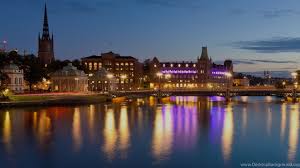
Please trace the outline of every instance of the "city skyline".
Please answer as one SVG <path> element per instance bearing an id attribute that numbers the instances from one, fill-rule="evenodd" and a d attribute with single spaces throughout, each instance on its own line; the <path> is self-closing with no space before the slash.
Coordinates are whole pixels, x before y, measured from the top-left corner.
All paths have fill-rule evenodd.
<path id="1" fill-rule="evenodd" d="M 109 51 L 135 56 L 141 61 L 156 56 L 162 60 L 187 61 L 195 60 L 201 53 L 201 46 L 208 46 L 210 55 L 214 60 L 219 61 L 226 59 L 232 59 L 235 64 L 235 71 L 260 71 L 264 70 L 279 71 L 292 71 L 298 68 L 300 45 L 300 25 L 295 21 L 300 13 L 296 7 L 299 2 L 289 0 L 289 4 L 278 1 L 265 1 L 260 3 L 260 10 L 257 6 L 258 1 L 248 2 L 240 2 L 236 1 L 215 3 L 204 1 L 189 1 L 185 3 L 178 1 L 171 1 L 149 0 L 137 1 L 129 0 L 125 2 L 109 0 L 97 0 L 86 2 L 68 1 L 54 1 L 48 2 L 50 32 L 55 34 L 55 56 L 59 59 L 78 59 L 82 57 Z M 26 50 L 37 55 L 37 33 L 43 31 L 41 27 L 44 1 L 4 1 L 0 8 L 5 13 L 9 13 L 10 18 L 5 25 L 0 28 L 0 40 L 7 40 L 10 48 L 17 48 L 21 51 Z M 16 12 L 8 12 L 13 5 Z M 24 27 L 21 31 L 17 30 L 22 23 Z M 255 7 L 251 11 L 245 7 Z M 280 26 L 293 24 L 293 26 Z"/>

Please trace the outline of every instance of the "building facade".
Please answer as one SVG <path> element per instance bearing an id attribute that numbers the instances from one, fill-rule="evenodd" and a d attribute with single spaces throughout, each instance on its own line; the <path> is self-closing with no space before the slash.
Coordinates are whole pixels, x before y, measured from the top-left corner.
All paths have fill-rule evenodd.
<path id="1" fill-rule="evenodd" d="M 83 58 L 82 59 L 82 63 L 86 69 L 86 72 L 88 72 L 90 76 L 94 74 L 98 71 L 102 69 L 103 69 L 108 73 L 112 75 L 114 79 L 113 86 L 114 84 L 114 89 L 120 91 L 133 90 L 139 88 L 141 84 L 142 70 L 142 64 L 135 58 L 131 56 L 122 56 L 118 54 L 111 52 L 107 52 L 109 53 L 103 53 L 99 56 L 91 56 Z M 92 88 L 92 81 L 89 81 L 90 88 Z M 93 81 L 96 82 L 100 82 L 98 81 Z"/>
<path id="2" fill-rule="evenodd" d="M 114 90 L 116 87 L 116 81 L 113 75 L 107 71 L 103 68 L 102 68 L 97 71 L 93 73 L 90 73 L 88 79 L 88 89 L 89 91 L 98 92 L 108 92 Z"/>
<path id="3" fill-rule="evenodd" d="M 45 67 L 53 61 L 54 61 L 55 57 L 54 56 L 54 44 L 53 33 L 50 37 L 49 29 L 47 12 L 47 8 L 45 4 L 44 18 L 43 29 L 42 37 L 39 33 L 38 42 L 38 57 L 40 60 L 40 61 Z"/>
<path id="4" fill-rule="evenodd" d="M 207 47 L 203 47 L 201 55 L 196 62 L 160 62 L 156 57 L 148 63 L 150 65 L 147 65 L 148 69 L 146 76 L 150 83 L 149 88 L 156 88 L 160 87 L 165 89 L 169 89 L 197 88 L 208 88 L 206 87 L 214 88 L 218 88 L 227 87 L 227 84 L 232 85 L 232 79 L 225 75 L 229 73 L 232 74 L 233 72 L 233 65 L 231 60 L 227 60 L 221 65 L 213 63 L 211 58 L 209 58 L 208 53 Z"/>
<path id="5" fill-rule="evenodd" d="M 244 78 L 234 78 L 233 81 L 233 85 L 235 86 L 239 86 L 246 87 L 250 86 L 250 82 L 248 78 L 246 77 L 242 77 Z"/>
<path id="6" fill-rule="evenodd" d="M 6 74 L 8 78 L 7 80 L 1 82 L 6 86 L 6 88 L 15 93 L 23 93 L 24 91 L 24 74 L 22 69 L 21 69 L 16 65 L 11 62 L 9 65 L 4 66 L 4 69 L 3 67 L 2 72 Z"/>
<path id="7" fill-rule="evenodd" d="M 50 77 L 51 77 L 51 85 L 52 91 L 57 92 L 87 92 L 88 90 L 88 76 L 83 72 L 85 71 L 78 70 L 76 67 L 72 66 L 72 63 L 70 63 L 66 66 L 62 68 L 64 69 L 54 72 Z"/>

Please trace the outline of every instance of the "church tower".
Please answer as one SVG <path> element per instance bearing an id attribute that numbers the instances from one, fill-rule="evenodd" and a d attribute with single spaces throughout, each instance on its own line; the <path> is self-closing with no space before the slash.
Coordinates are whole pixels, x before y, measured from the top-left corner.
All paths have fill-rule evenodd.
<path id="1" fill-rule="evenodd" d="M 50 36 L 48 22 L 47 11 L 47 7 L 45 3 L 44 15 L 44 19 L 43 28 L 42 38 L 39 33 L 38 41 L 39 39 L 38 58 L 40 59 L 41 63 L 45 65 L 45 67 L 53 61 L 55 60 L 54 55 L 53 38 L 53 33 L 50 38 Z"/>
<path id="2" fill-rule="evenodd" d="M 199 74 L 198 78 L 200 83 L 208 83 L 209 81 L 211 70 L 212 62 L 208 55 L 208 51 L 207 47 L 202 47 L 202 51 L 201 56 L 198 60 L 198 68 Z"/>

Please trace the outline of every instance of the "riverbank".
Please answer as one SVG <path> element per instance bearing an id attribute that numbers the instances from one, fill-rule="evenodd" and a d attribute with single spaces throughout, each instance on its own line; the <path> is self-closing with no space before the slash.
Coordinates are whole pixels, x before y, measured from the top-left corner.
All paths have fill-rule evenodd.
<path id="1" fill-rule="evenodd" d="M 6 101 L 0 102 L 0 108 L 7 107 L 15 107 L 36 106 L 45 106 L 64 105 L 70 105 L 83 104 L 96 103 L 100 103 L 104 102 L 111 101 L 111 98 L 109 96 L 100 94 L 90 94 L 70 93 L 51 93 L 47 94 L 36 94 L 16 95 L 10 96 L 10 100 Z"/>

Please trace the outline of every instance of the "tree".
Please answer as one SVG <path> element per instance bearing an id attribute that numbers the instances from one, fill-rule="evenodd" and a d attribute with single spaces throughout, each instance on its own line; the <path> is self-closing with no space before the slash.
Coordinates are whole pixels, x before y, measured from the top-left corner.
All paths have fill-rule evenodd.
<path id="1" fill-rule="evenodd" d="M 1 71 L 0 72 L 0 99 L 6 98 L 4 94 L 4 90 L 6 89 L 8 77 L 7 74 L 6 74 Z"/>
<path id="2" fill-rule="evenodd" d="M 38 58 L 32 55 L 28 55 L 30 56 L 25 56 L 24 60 L 23 61 L 22 69 L 24 70 L 24 79 L 28 82 L 29 86 L 29 90 L 32 91 L 32 87 L 33 85 L 38 83 L 38 82 L 42 81 L 42 79 L 47 77 L 46 72 L 44 68 L 40 62 L 39 62 Z"/>

